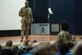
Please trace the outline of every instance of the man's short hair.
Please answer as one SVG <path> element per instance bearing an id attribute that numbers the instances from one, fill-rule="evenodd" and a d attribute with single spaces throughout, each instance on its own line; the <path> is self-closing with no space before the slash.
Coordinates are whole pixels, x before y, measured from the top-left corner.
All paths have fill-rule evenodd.
<path id="1" fill-rule="evenodd" d="M 64 21 L 62 21 L 60 25 L 63 31 L 64 29 L 66 31 L 69 27 L 68 22 Z"/>

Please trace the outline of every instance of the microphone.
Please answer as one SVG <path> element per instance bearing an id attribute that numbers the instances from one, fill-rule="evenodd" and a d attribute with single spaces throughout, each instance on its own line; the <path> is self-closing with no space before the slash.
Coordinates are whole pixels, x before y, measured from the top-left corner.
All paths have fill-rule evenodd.
<path id="1" fill-rule="evenodd" d="M 50 9 L 52 8 L 48 8 L 48 10 L 49 14 L 53 14 L 52 10 Z"/>

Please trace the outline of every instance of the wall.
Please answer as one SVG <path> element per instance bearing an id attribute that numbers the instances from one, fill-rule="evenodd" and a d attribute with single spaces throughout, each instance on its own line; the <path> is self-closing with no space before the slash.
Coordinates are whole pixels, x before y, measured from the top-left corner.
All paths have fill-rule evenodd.
<path id="1" fill-rule="evenodd" d="M 18 14 L 18 13 L 20 9 L 20 8 L 24 6 L 24 0 L 0 0 L 0 31 L 3 30 L 20 30 L 20 23 L 21 25 L 20 21 L 21 19 Z"/>

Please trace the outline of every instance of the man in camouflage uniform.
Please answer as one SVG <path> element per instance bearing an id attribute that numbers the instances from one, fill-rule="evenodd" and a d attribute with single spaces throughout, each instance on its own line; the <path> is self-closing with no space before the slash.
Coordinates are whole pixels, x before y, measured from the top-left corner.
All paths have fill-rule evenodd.
<path id="1" fill-rule="evenodd" d="M 58 38 L 57 42 L 59 45 L 63 43 L 72 43 L 72 38 L 71 34 L 67 31 L 68 27 L 68 23 L 65 21 L 64 21 L 60 24 L 61 30 L 59 34 L 58 35 L 58 36 L 57 40 Z"/>
<path id="2" fill-rule="evenodd" d="M 25 3 L 25 6 L 21 8 L 19 12 L 19 16 L 22 17 L 21 22 L 21 43 L 23 40 L 24 35 L 27 40 L 29 33 L 29 31 L 30 27 L 33 20 L 32 18 L 33 18 L 32 14 L 32 10 L 29 6 L 29 2 L 27 0 Z"/>

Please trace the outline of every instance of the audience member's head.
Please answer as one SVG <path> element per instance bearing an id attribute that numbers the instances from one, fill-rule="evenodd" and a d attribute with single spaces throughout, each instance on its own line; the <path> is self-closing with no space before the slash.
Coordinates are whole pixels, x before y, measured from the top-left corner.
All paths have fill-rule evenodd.
<path id="1" fill-rule="evenodd" d="M 55 55 L 54 51 L 53 50 L 50 46 L 39 46 L 38 49 L 37 47 L 33 53 L 33 55 Z"/>
<path id="2" fill-rule="evenodd" d="M 32 43 L 36 43 L 37 41 L 38 40 L 33 40 Z"/>
<path id="3" fill-rule="evenodd" d="M 35 49 L 41 45 L 39 44 L 41 43 L 37 42 L 32 45 L 33 49 Z"/>
<path id="4" fill-rule="evenodd" d="M 51 41 L 50 44 L 51 48 L 56 52 L 58 52 L 58 46 L 56 42 L 57 41 Z"/>
<path id="5" fill-rule="evenodd" d="M 66 44 L 62 44 L 58 46 L 59 48 L 59 52 L 60 50 L 61 55 L 65 55 L 69 50 L 69 46 Z"/>
<path id="6" fill-rule="evenodd" d="M 67 31 L 67 30 L 69 27 L 68 22 L 64 21 L 60 24 L 60 26 L 62 30 Z"/>
<path id="7" fill-rule="evenodd" d="M 27 46 L 28 44 L 28 40 L 24 40 L 23 43 L 23 45 Z"/>
<path id="8" fill-rule="evenodd" d="M 12 40 L 8 40 L 6 43 L 6 47 L 11 47 L 13 43 Z"/>
<path id="9" fill-rule="evenodd" d="M 77 42 L 77 43 L 74 48 L 74 55 L 82 55 L 82 41 L 81 41 Z"/>

